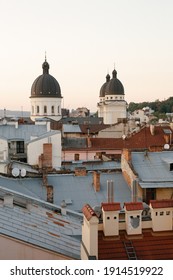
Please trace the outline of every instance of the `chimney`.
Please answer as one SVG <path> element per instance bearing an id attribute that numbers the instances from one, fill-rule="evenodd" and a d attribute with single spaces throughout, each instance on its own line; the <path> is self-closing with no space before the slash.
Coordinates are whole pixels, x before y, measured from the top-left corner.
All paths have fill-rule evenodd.
<path id="1" fill-rule="evenodd" d="M 47 202 L 52 203 L 53 203 L 53 198 L 54 200 L 53 193 L 53 186 L 51 185 L 46 185 L 47 195 Z"/>
<path id="2" fill-rule="evenodd" d="M 6 194 L 4 197 L 4 206 L 6 206 L 10 208 L 13 208 L 13 195 L 9 194 Z"/>
<path id="3" fill-rule="evenodd" d="M 150 131 L 151 135 L 154 135 L 155 133 L 155 126 L 152 124 L 150 124 Z"/>
<path id="4" fill-rule="evenodd" d="M 123 149 L 123 155 L 127 162 L 128 160 L 128 162 L 131 161 L 131 150 L 127 149 Z"/>
<path id="5" fill-rule="evenodd" d="M 92 209 L 90 205 L 86 204 L 82 209 L 83 215 L 84 216 L 82 228 L 82 233 L 81 252 L 81 258 L 82 260 L 91 259 L 98 259 L 98 225 L 99 221 L 97 216 L 93 209 Z"/>
<path id="6" fill-rule="evenodd" d="M 114 188 L 113 181 L 111 180 L 107 180 L 107 202 L 110 203 L 114 202 Z"/>
<path id="7" fill-rule="evenodd" d="M 132 192 L 131 190 L 132 198 L 132 202 L 137 202 L 137 181 L 135 178 L 132 183 Z"/>
<path id="8" fill-rule="evenodd" d="M 100 173 L 98 171 L 94 171 L 93 174 L 93 182 L 94 190 L 97 192 L 101 191 L 100 190 Z"/>
<path id="9" fill-rule="evenodd" d="M 90 148 L 92 147 L 91 138 L 89 137 L 87 137 L 87 147 Z"/>
<path id="10" fill-rule="evenodd" d="M 79 167 L 75 168 L 75 176 L 86 176 L 86 168 L 84 167 Z"/>

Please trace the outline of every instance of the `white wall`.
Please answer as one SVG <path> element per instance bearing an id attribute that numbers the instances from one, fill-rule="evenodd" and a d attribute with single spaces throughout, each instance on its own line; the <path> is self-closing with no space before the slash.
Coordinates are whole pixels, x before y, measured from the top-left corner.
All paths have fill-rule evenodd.
<path id="1" fill-rule="evenodd" d="M 28 143 L 27 148 L 27 158 L 28 164 L 33 165 L 38 165 L 38 160 L 39 156 L 43 153 L 43 144 L 46 143 L 52 143 L 52 167 L 56 169 L 59 169 L 61 166 L 61 134 L 62 133 L 58 132 L 56 134 L 49 136 L 45 136 L 45 138 L 39 139 L 35 139 L 35 140 Z"/>

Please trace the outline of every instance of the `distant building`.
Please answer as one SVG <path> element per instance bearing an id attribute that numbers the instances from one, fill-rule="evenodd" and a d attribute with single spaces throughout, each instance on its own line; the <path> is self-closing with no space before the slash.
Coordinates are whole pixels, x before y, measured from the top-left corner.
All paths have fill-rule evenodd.
<path id="1" fill-rule="evenodd" d="M 33 83 L 31 89 L 31 119 L 35 121 L 35 119 L 39 118 L 48 117 L 52 119 L 57 121 L 61 119 L 61 98 L 62 100 L 61 90 L 60 86 L 58 82 L 54 77 L 49 74 L 49 65 L 45 57 L 45 61 L 42 65 L 43 70 L 43 74 L 37 77 Z"/>
<path id="2" fill-rule="evenodd" d="M 112 73 L 112 79 L 110 79 L 109 73 L 106 77 L 106 81 L 102 86 L 100 90 L 100 94 L 99 97 L 100 99 L 98 105 L 98 115 L 99 117 L 103 117 L 104 121 L 104 124 L 114 124 L 118 122 L 122 122 L 122 121 L 127 119 L 127 103 L 124 98 L 124 88 L 121 82 L 117 78 L 117 71 L 114 69 Z"/>

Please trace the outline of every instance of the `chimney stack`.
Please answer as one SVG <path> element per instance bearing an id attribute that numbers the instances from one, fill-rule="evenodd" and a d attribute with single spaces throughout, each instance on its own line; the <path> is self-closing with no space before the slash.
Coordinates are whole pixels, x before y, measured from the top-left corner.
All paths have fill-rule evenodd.
<path id="1" fill-rule="evenodd" d="M 94 171 L 93 174 L 93 181 L 94 189 L 96 192 L 100 191 L 100 173 L 98 171 Z"/>
<path id="2" fill-rule="evenodd" d="M 107 199 L 108 203 L 110 203 L 114 202 L 114 185 L 112 180 L 107 180 Z"/>

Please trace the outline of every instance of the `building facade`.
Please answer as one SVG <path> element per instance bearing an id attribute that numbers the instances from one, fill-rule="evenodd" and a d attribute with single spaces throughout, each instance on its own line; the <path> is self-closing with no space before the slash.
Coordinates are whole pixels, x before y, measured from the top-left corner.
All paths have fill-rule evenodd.
<path id="1" fill-rule="evenodd" d="M 109 73 L 106 77 L 106 81 L 102 86 L 100 90 L 100 94 L 99 98 L 100 98 L 98 105 L 98 115 L 99 117 L 103 117 L 104 123 L 105 124 L 114 124 L 118 122 L 121 122 L 127 119 L 127 104 L 124 98 L 124 88 L 120 80 L 117 79 L 117 71 L 114 69 L 112 73 L 112 79 L 110 79 Z"/>

